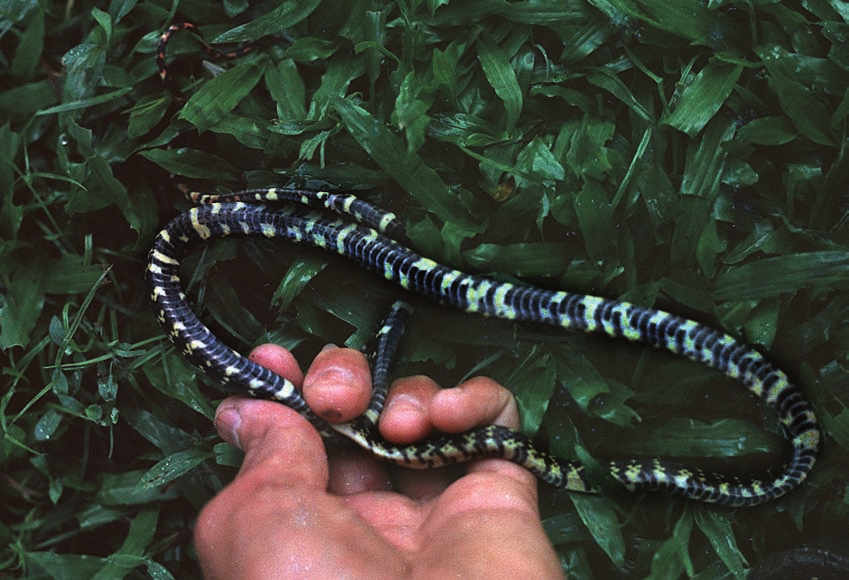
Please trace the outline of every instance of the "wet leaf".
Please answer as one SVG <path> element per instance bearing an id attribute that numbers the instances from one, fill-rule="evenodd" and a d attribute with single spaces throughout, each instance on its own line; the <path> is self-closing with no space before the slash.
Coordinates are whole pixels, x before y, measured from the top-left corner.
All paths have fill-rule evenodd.
<path id="1" fill-rule="evenodd" d="M 135 493 L 142 493 L 151 488 L 161 488 L 193 469 L 207 459 L 211 458 L 212 454 L 204 450 L 189 449 L 184 451 L 179 451 L 167 456 L 152 467 L 139 479 Z"/>

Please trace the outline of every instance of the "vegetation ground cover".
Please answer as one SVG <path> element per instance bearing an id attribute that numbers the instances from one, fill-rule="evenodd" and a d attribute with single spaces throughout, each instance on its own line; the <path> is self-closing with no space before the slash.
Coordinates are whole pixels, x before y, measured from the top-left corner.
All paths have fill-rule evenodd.
<path id="1" fill-rule="evenodd" d="M 677 499 L 610 493 L 596 497 L 542 489 L 542 520 L 570 578 L 740 578 L 765 565 L 793 566 L 792 556 L 803 544 L 829 551 L 846 526 L 849 435 L 847 349 L 849 345 L 849 205 L 846 118 L 849 107 L 849 8 L 840 0 L 523 0 L 176 1 L 0 0 L 0 342 L 3 372 L 0 400 L 0 576 L 38 578 L 198 578 L 190 538 L 197 510 L 234 475 L 240 457 L 215 436 L 210 420 L 223 391 L 199 377 L 167 343 L 149 308 L 142 274 L 150 241 L 165 221 L 188 206 L 175 183 L 217 191 L 288 184 L 353 190 L 400 215 L 417 250 L 462 269 L 658 306 L 724 329 L 763 350 L 799 381 L 821 418 L 826 443 L 810 483 L 787 498 L 750 511 L 714 508 Z M 742 472 L 780 463 L 784 444 L 776 420 L 737 385 L 686 361 L 618 342 L 484 320 L 418 302 L 398 373 L 428 372 L 447 386 L 474 372 L 494 376 L 516 392 L 526 431 L 556 454 L 588 461 L 613 456 L 678 456 L 697 466 Z M 292 348 L 305 362 L 326 342 L 365 344 L 398 291 L 320 251 L 261 242 L 230 240 L 201 249 L 187 264 L 190 293 L 203 316 L 230 345 L 243 351 L 270 339 Z M 170 93 L 155 68 L 159 38 L 169 24 L 191 20 L 211 44 L 226 51 L 255 42 L 252 51 L 233 60 L 212 60 L 197 37 L 185 31 L 171 41 L 167 60 L 182 97 Z"/>

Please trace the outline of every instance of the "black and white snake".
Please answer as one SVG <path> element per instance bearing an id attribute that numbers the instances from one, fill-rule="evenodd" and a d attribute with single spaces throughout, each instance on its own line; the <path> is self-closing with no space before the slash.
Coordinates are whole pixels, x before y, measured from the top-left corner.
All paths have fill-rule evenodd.
<path id="1" fill-rule="evenodd" d="M 785 374 L 767 361 L 757 350 L 705 325 L 665 312 L 614 300 L 497 281 L 452 269 L 418 254 L 397 241 L 403 237 L 397 217 L 350 195 L 306 190 L 268 189 L 241 192 L 224 196 L 195 196 L 200 204 L 172 220 L 155 238 L 146 271 L 154 312 L 170 340 L 199 369 L 234 392 L 279 401 L 304 415 L 325 438 L 348 437 L 384 460 L 415 468 L 428 468 L 483 457 L 503 457 L 526 467 L 541 479 L 557 487 L 584 492 L 593 491 L 581 464 L 556 458 L 535 449 L 526 436 L 503 427 L 489 426 L 456 436 L 445 436 L 404 447 L 391 446 L 374 434 L 374 426 L 381 411 L 388 381 L 386 370 L 401 332 L 404 306 L 395 306 L 380 336 L 379 373 L 372 404 L 363 417 L 344 425 L 331 425 L 313 413 L 292 383 L 252 362 L 222 343 L 194 314 L 183 291 L 179 275 L 180 261 L 190 246 L 226 236 L 256 236 L 308 244 L 336 252 L 409 291 L 462 310 L 514 321 L 526 321 L 618 337 L 661 348 L 713 367 L 742 383 L 777 414 L 792 444 L 792 457 L 779 473 L 763 480 L 738 481 L 702 473 L 659 459 L 610 461 L 609 473 L 631 491 L 661 489 L 691 498 L 731 506 L 755 505 L 782 496 L 803 482 L 814 464 L 820 437 L 814 410 Z"/>

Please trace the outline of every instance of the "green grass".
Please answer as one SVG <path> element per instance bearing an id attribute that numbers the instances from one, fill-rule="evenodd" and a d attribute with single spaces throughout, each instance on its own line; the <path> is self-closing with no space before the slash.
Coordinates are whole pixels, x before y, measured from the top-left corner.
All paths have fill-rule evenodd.
<path id="1" fill-rule="evenodd" d="M 847 360 L 849 349 L 849 165 L 846 115 L 849 110 L 849 11 L 843 1 L 545 0 L 224 2 L 145 0 L 50 2 L 0 0 L 0 333 L 3 373 L 0 401 L 0 578 L 199 578 L 190 538 L 196 512 L 234 475 L 240 457 L 217 439 L 209 419 L 223 391 L 199 378 L 164 339 L 149 310 L 143 276 L 147 249 L 160 225 L 188 205 L 174 185 L 179 180 L 214 191 L 294 183 L 352 189 L 401 215 L 415 247 L 433 258 L 470 270 L 654 305 L 710 323 L 760 347 L 798 379 L 822 420 L 826 443 L 809 484 L 792 496 L 756 509 L 735 511 L 661 497 L 594 497 L 542 490 L 543 521 L 571 578 L 740 578 L 774 553 L 844 535 L 848 507 L 849 429 Z M 398 372 L 426 371 L 448 385 L 475 371 L 502 379 L 520 399 L 525 429 L 560 455 L 582 457 L 681 455 L 694 464 L 746 472 L 755 453 L 770 452 L 763 464 L 774 465 L 785 448 L 774 419 L 741 389 L 688 362 L 612 341 L 478 319 L 419 303 Z M 361 345 L 398 291 L 319 251 L 253 241 L 212 244 L 190 260 L 191 295 L 219 334 L 241 351 L 269 338 L 293 348 L 305 363 L 326 341 Z M 205 64 L 201 43 L 191 33 L 176 34 L 168 50 L 171 69 L 188 100 L 180 102 L 159 81 L 154 60 L 158 39 L 169 23 L 193 21 L 211 42 L 228 49 L 256 40 L 256 49 L 241 58 Z"/>

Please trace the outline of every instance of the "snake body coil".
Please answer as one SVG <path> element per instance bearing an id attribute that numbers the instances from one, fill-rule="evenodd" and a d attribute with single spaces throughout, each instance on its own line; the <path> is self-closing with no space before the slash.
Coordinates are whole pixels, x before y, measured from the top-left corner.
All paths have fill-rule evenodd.
<path id="1" fill-rule="evenodd" d="M 820 436 L 815 415 L 807 401 L 782 371 L 771 365 L 758 351 L 715 329 L 668 313 L 615 300 L 496 281 L 454 270 L 421 256 L 395 240 L 403 236 L 395 216 L 347 194 L 282 189 L 249 190 L 226 196 L 197 196 L 200 205 L 173 219 L 157 237 L 150 252 L 147 274 L 153 308 L 168 337 L 197 368 L 235 392 L 282 402 L 306 417 L 325 438 L 347 436 L 386 461 L 417 468 L 427 468 L 482 457 L 501 457 L 517 462 L 551 485 L 575 491 L 593 491 L 580 464 L 559 459 L 535 449 L 523 434 L 492 425 L 459 436 L 443 437 L 404 447 L 389 446 L 371 434 L 382 407 L 388 378 L 378 382 L 370 409 L 358 420 L 342 425 L 330 425 L 313 413 L 291 383 L 245 358 L 220 342 L 192 311 L 182 290 L 179 274 L 180 261 L 191 245 L 230 235 L 259 236 L 310 244 L 335 252 L 408 290 L 460 309 L 515 321 L 528 321 L 620 337 L 654 346 L 708 365 L 743 383 L 777 414 L 792 444 L 792 456 L 780 473 L 764 480 L 734 481 L 659 460 L 618 460 L 609 462 L 610 474 L 632 491 L 661 489 L 692 498 L 732 506 L 754 505 L 782 496 L 803 482 L 814 464 Z M 403 316 L 403 305 L 393 309 L 382 344 L 393 353 L 397 339 L 394 318 Z M 323 210 L 317 211 L 280 201 L 295 202 Z"/>

